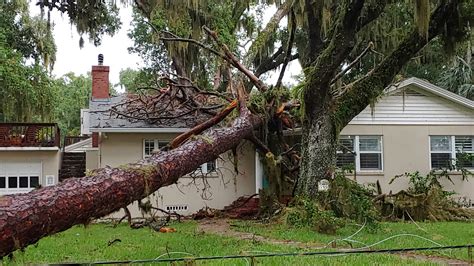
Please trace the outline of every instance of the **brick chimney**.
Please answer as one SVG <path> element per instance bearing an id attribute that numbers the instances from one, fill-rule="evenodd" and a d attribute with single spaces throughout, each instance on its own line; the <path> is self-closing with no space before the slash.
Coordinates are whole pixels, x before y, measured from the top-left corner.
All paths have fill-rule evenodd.
<path id="1" fill-rule="evenodd" d="M 98 65 L 92 67 L 92 100 L 108 100 L 110 95 L 109 94 L 109 66 L 103 66 L 103 55 L 99 53 L 98 60 Z"/>
<path id="2" fill-rule="evenodd" d="M 92 67 L 92 101 L 108 101 L 110 97 L 109 90 L 109 66 L 104 66 L 103 63 L 104 58 L 102 54 L 98 54 L 98 65 Z M 99 147 L 99 132 L 92 132 L 92 147 Z"/>

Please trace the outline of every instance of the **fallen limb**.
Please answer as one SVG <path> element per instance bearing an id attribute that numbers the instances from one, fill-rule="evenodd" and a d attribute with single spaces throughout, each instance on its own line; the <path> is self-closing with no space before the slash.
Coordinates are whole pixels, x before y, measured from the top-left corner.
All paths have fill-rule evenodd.
<path id="1" fill-rule="evenodd" d="M 150 158 L 115 168 L 108 167 L 96 170 L 89 176 L 82 178 L 71 178 L 54 186 L 40 188 L 29 193 L 4 196 L 0 198 L 0 258 L 36 242 L 43 237 L 63 231 L 77 224 L 85 224 L 93 219 L 103 217 L 147 196 L 162 187 L 176 183 L 180 177 L 195 170 L 199 165 L 214 159 L 219 155 L 237 146 L 243 139 L 251 136 L 255 127 L 261 125 L 261 119 L 251 113 L 244 105 L 240 105 L 240 116 L 236 119 L 231 127 L 212 130 L 203 137 L 194 139 L 171 151 L 158 153 Z"/>
<path id="2" fill-rule="evenodd" d="M 220 122 L 237 107 L 238 100 L 234 100 L 222 111 L 218 114 L 212 118 L 203 123 L 200 124 L 196 126 L 190 130 L 184 133 L 183 133 L 177 137 L 170 143 L 170 147 L 173 149 L 177 147 L 183 143 L 187 140 L 193 135 L 197 135 L 217 124 Z"/>

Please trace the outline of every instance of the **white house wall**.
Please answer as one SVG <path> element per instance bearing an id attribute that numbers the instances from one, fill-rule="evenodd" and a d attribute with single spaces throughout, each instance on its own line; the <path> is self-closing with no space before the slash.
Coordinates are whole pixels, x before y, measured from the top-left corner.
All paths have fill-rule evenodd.
<path id="1" fill-rule="evenodd" d="M 474 125 L 473 111 L 465 107 L 419 89 L 415 88 L 409 88 L 404 95 L 400 92 L 394 95 L 384 96 L 376 102 L 374 108 L 367 107 L 349 123 L 351 125 L 374 124 L 416 124 L 459 125 Z"/>
<path id="2" fill-rule="evenodd" d="M 383 170 L 379 171 L 363 171 L 356 173 L 356 180 L 364 184 L 375 183 L 378 179 L 384 192 L 394 191 L 395 192 L 408 188 L 408 178 L 399 178 L 391 184 L 389 184 L 390 180 L 397 175 L 418 171 L 423 174 L 430 172 L 429 135 L 474 135 L 474 126 L 427 125 L 348 125 L 342 130 L 341 135 L 375 135 L 382 136 L 383 148 Z M 459 173 L 453 172 L 452 177 L 454 185 L 446 180 L 441 181 L 447 190 L 454 190 L 458 193 L 457 197 L 465 196 L 474 200 L 474 184 L 473 180 L 467 181 L 463 181 Z M 353 178 L 352 174 L 349 178 Z"/>
<path id="3" fill-rule="evenodd" d="M 255 153 L 251 144 L 247 143 L 238 148 L 238 164 L 239 174 L 235 173 L 233 165 L 229 159 L 230 152 L 221 155 L 221 159 L 217 159 L 217 168 L 221 171 L 219 175 L 214 175 L 205 179 L 209 188 L 203 192 L 204 183 L 202 179 L 194 179 L 187 177 L 183 177 L 179 179 L 178 184 L 166 187 L 160 189 L 150 197 L 150 201 L 157 207 L 164 209 L 169 206 L 186 206 L 186 210 L 179 210 L 178 213 L 187 215 L 193 213 L 206 206 L 221 209 L 231 203 L 239 197 L 245 195 L 249 196 L 255 193 Z M 107 133 L 101 135 L 100 146 L 98 157 L 99 162 L 98 167 L 103 167 L 107 166 L 115 167 L 124 164 L 140 160 L 143 156 L 143 139 L 149 139 L 172 140 L 177 134 L 155 133 Z M 141 213 L 137 207 L 137 202 L 128 207 L 134 217 L 141 217 Z M 112 217 L 119 218 L 123 216 L 123 211 L 112 214 Z M 91 153 L 86 156 L 93 156 Z"/>

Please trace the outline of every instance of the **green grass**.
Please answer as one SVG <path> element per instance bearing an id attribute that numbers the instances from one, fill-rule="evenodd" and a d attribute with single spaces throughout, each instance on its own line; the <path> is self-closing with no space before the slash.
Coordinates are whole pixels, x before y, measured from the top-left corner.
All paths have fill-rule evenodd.
<path id="1" fill-rule="evenodd" d="M 352 243 L 354 248 L 372 244 L 396 235 L 405 234 L 399 237 L 389 239 L 372 247 L 376 249 L 401 248 L 414 247 L 425 247 L 436 246 L 436 243 L 444 246 L 474 244 L 474 223 L 462 222 L 433 222 L 417 223 L 418 226 L 412 222 L 399 222 L 397 223 L 381 223 L 379 228 L 374 232 L 365 228 L 351 239 L 364 243 L 365 245 L 357 243 Z M 360 227 L 360 225 L 349 225 L 339 230 L 336 235 L 330 235 L 320 234 L 309 228 L 292 228 L 282 224 L 261 224 L 256 222 L 242 221 L 235 221 L 233 224 L 233 229 L 239 231 L 252 233 L 276 239 L 290 240 L 308 243 L 314 243 L 324 245 L 335 239 L 343 239 L 355 233 Z M 458 259 L 467 260 L 468 256 L 467 249 L 460 249 L 458 250 L 428 251 L 423 253 Z M 348 247 L 347 242 L 341 241 L 337 241 L 337 245 L 341 247 Z M 420 238 L 412 235 L 416 235 L 427 239 Z M 437 243 L 430 242 L 429 240 L 436 242 Z"/>
<path id="2" fill-rule="evenodd" d="M 186 252 L 196 256 L 228 255 L 233 254 L 276 252 L 296 252 L 304 250 L 284 245 L 274 245 L 248 240 L 240 240 L 233 238 L 201 233 L 196 231 L 196 223 L 192 222 L 171 224 L 179 231 L 175 233 L 157 233 L 146 228 L 133 230 L 124 224 L 114 228 L 105 224 L 93 224 L 86 228 L 78 226 L 64 232 L 42 239 L 37 245 L 26 248 L 24 252 L 15 252 L 13 262 L 7 259 L 3 260 L 3 265 L 78 262 L 89 262 L 123 260 L 153 259 L 168 252 Z M 392 255 L 375 254 L 377 255 L 355 255 L 326 257 L 318 256 L 306 256 L 261 258 L 257 259 L 258 265 L 373 265 L 409 264 L 414 265 L 434 265 L 429 263 L 405 259 Z M 229 260 L 200 261 L 196 265 L 249 265 L 249 260 L 234 259 Z M 118 239 L 122 240 L 108 247 L 107 242 Z M 262 227 L 252 224 L 252 229 L 264 231 Z M 175 257 L 183 257 L 187 254 L 174 254 Z M 303 233 L 297 236 L 300 241 Z M 270 233 L 272 229 L 264 232 Z"/>

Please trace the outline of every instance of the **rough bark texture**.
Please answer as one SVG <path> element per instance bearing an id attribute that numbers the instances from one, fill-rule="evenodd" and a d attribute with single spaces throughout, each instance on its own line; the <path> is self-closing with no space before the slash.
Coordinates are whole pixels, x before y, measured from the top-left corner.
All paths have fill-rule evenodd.
<path id="1" fill-rule="evenodd" d="M 316 116 L 308 118 L 303 128 L 302 145 L 302 158 L 304 158 L 301 163 L 300 174 L 297 185 L 296 193 L 298 195 L 310 198 L 316 198 L 318 183 L 321 179 L 330 179 L 334 170 L 337 138 L 335 129 L 333 125 L 331 113 L 325 112 Z"/>
<path id="2" fill-rule="evenodd" d="M 174 183 L 182 176 L 192 171 L 202 164 L 215 158 L 220 154 L 234 147 L 243 139 L 249 137 L 253 134 L 253 129 L 261 123 L 260 119 L 254 116 L 245 108 L 241 108 L 241 116 L 236 119 L 232 127 L 212 130 L 207 134 L 168 152 L 162 152 L 149 159 L 115 168 L 103 168 L 84 178 L 72 178 L 55 186 L 42 188 L 29 193 L 6 196 L 0 197 L 0 258 L 14 251 L 25 247 L 36 242 L 41 238 L 67 229 L 74 225 L 86 223 L 92 219 L 102 217 L 120 209 L 135 201 L 143 198 L 160 188 Z"/>

